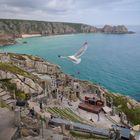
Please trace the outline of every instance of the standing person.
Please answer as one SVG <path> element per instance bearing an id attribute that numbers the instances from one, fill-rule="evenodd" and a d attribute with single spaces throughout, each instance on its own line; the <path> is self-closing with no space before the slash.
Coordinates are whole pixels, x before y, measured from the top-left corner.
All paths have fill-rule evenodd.
<path id="1" fill-rule="evenodd" d="M 63 94 L 61 97 L 61 102 L 63 102 Z"/>
<path id="2" fill-rule="evenodd" d="M 43 108 L 42 103 L 42 101 L 40 101 L 39 106 L 40 106 L 40 110 L 44 109 Z"/>

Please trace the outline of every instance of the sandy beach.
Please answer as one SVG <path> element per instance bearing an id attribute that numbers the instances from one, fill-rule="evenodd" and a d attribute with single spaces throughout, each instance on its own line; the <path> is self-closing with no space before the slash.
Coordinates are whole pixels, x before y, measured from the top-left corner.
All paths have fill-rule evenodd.
<path id="1" fill-rule="evenodd" d="M 22 34 L 22 38 L 27 38 L 34 37 L 38 37 L 42 35 L 40 34 Z"/>

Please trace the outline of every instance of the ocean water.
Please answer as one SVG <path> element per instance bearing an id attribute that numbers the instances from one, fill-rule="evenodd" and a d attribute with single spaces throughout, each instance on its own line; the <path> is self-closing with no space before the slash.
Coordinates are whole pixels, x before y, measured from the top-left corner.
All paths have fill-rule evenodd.
<path id="1" fill-rule="evenodd" d="M 113 92 L 117 92 L 122 94 L 131 96 L 136 99 L 140 101 L 140 30 L 137 28 L 130 28 L 137 32 L 134 34 L 122 34 L 118 35 L 112 34 L 92 33 L 86 34 L 80 34 L 64 35 L 56 36 L 40 37 L 21 39 L 17 39 L 18 44 L 5 47 L 1 47 L 0 50 L 2 52 L 14 52 L 18 53 L 27 54 L 37 55 L 53 63 L 59 64 L 62 70 L 67 73 L 73 75 L 78 78 L 88 80 L 101 85 L 109 90 Z M 58 58 L 58 55 L 70 55 L 75 53 L 82 45 L 86 40 L 88 43 L 88 48 L 86 52 L 82 57 L 82 62 L 78 65 L 74 64 L 70 61 Z M 27 44 L 23 44 L 22 41 L 27 41 Z"/>

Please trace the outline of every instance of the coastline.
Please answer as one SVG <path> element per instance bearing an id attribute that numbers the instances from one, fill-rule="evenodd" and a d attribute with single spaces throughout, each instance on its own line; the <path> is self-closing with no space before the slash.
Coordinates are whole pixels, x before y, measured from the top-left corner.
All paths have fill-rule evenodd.
<path id="1" fill-rule="evenodd" d="M 130 34 L 135 32 L 133 32 L 128 30 L 126 26 L 122 25 L 110 26 L 112 25 L 105 25 L 101 28 L 96 27 L 92 25 L 90 25 L 79 23 L 72 23 L 58 22 L 54 22 L 40 21 L 38 24 L 38 21 L 27 20 L 5 19 L 0 19 L 0 23 L 6 28 L 2 28 L 0 36 L 0 41 L 2 42 L 1 44 L 2 46 L 9 45 L 9 43 L 15 44 L 16 43 L 15 40 L 17 38 L 24 37 L 22 38 L 36 37 L 43 36 L 58 35 L 83 33 L 95 33 L 120 34 Z M 3 37 L 4 36 L 11 36 L 11 38 L 12 42 L 11 42 L 5 37 L 4 38 L 5 41 L 3 43 L 1 40 Z M 34 26 L 31 25 L 34 23 Z M 13 27 L 15 28 L 10 28 Z"/>
<path id="2" fill-rule="evenodd" d="M 128 117 L 129 115 L 131 122 L 132 120 L 132 124 L 136 124 L 140 123 L 140 119 L 136 117 L 138 116 L 136 115 L 140 115 L 140 103 L 130 97 L 114 93 L 110 93 L 107 89 L 102 88 L 100 85 L 94 84 L 91 81 L 81 80 L 65 73 L 61 70 L 61 67 L 55 64 L 51 63 L 46 60 L 43 59 L 43 58 L 32 55 L 23 54 L 9 53 L 0 53 L 1 63 L 0 72 L 1 70 L 0 77 L 2 79 L 9 79 L 10 76 L 11 82 L 16 84 L 16 88 L 21 90 L 21 92 L 18 96 L 22 93 L 31 95 L 32 94 L 37 92 L 35 91 L 38 91 L 38 95 L 42 95 L 43 88 L 41 86 L 45 87 L 40 83 L 43 79 L 44 82 L 44 76 L 47 75 L 51 75 L 52 78 L 53 76 L 53 83 L 55 82 L 56 84 L 51 85 L 50 84 L 52 92 L 55 88 L 57 88 L 59 92 L 59 93 L 64 92 L 70 101 L 74 103 L 75 102 L 79 99 L 84 99 L 86 95 L 87 96 L 91 97 L 98 96 L 99 100 L 105 101 L 112 100 L 113 106 L 115 106 L 117 112 L 124 112 Z M 80 90 L 78 94 L 77 93 L 77 88 L 76 90 L 74 86 L 78 84 L 80 86 Z M 61 84 L 57 86 L 57 81 L 61 81 L 63 83 L 61 86 Z M 41 77 L 37 74 L 41 73 L 42 77 Z M 20 79 L 20 78 L 25 79 L 25 81 Z M 9 72 L 5 72 L 5 68 L 7 71 Z M 15 80 L 15 77 L 17 77 L 17 80 Z M 13 92 L 13 90 L 7 89 Z M 22 89 L 21 87 L 20 85 L 22 85 Z M 18 78 L 17 76 L 18 73 Z M 21 84 L 18 83 L 20 82 Z M 51 82 L 46 82 L 49 83 Z"/>
<path id="3" fill-rule="evenodd" d="M 119 35 L 122 34 L 122 35 L 125 34 L 132 34 L 136 33 L 134 31 L 130 31 L 128 30 L 124 32 L 125 31 L 115 32 L 111 32 L 99 30 L 100 31 L 90 31 L 86 32 L 88 31 L 78 32 L 74 32 L 54 33 L 47 34 L 37 33 L 25 33 L 16 35 L 14 34 L 5 34 L 7 33 L 3 34 L 0 34 L 0 46 L 4 46 L 13 45 L 17 43 L 16 40 L 16 39 L 21 38 L 21 39 L 24 38 L 22 39 L 26 38 L 41 37 L 47 36 L 48 37 L 57 37 L 62 35 L 65 36 L 80 34 L 85 34 L 89 33 L 87 34 L 94 33 L 109 34 Z"/>
<path id="4" fill-rule="evenodd" d="M 120 92 L 116 92 L 107 88 L 102 86 L 103 85 L 97 85 L 99 84 L 93 81 L 91 81 L 87 79 L 88 80 L 85 79 L 84 81 L 87 81 L 92 83 L 92 84 L 100 86 L 109 92 L 115 94 L 113 93 L 117 94 L 121 94 L 123 96 L 128 96 L 129 98 L 133 98 L 134 99 L 138 102 L 140 101 L 136 99 L 132 96 L 126 95 L 124 95 L 124 94 Z M 63 35 L 62 36 L 76 35 L 74 34 L 62 34 L 58 35 L 54 35 L 40 36 L 43 37 L 53 37 L 51 38 L 56 37 Z M 32 33 L 32 36 L 31 34 L 29 38 L 32 37 L 36 37 L 41 34 L 34 35 L 36 36 L 34 36 Z M 28 34 L 27 33 L 25 36 L 27 35 L 27 39 L 28 38 Z M 86 34 L 84 33 L 82 33 L 82 34 Z M 21 38 L 20 38 L 21 40 L 23 39 Z M 101 34 L 102 34 L 102 33 L 101 32 Z M 40 57 L 41 57 L 41 56 L 40 55 Z M 64 71 L 64 73 L 65 73 L 65 72 Z M 80 34 L 81 34 L 81 33 L 80 33 Z"/>

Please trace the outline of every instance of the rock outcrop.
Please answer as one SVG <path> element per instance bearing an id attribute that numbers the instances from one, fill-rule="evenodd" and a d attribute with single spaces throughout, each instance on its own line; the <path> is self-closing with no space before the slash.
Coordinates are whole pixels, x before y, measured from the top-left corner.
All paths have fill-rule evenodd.
<path id="1" fill-rule="evenodd" d="M 1 53 L 0 56 L 0 80 L 9 80 L 9 82 L 16 85 L 17 90 L 19 90 L 26 94 L 31 94 L 29 95 L 36 94 L 41 94 L 43 91 L 42 82 L 45 80 L 47 80 L 49 84 L 50 83 L 54 81 L 55 82 L 52 78 L 46 75 L 51 75 L 55 76 L 56 74 L 60 72 L 59 66 L 52 64 L 51 64 L 48 62 L 38 57 L 27 55 L 21 55 L 9 53 Z M 43 77 L 44 75 L 43 79 L 40 79 L 40 77 L 38 77 L 41 73 Z"/>
<path id="2" fill-rule="evenodd" d="M 44 90 L 37 84 L 39 83 L 35 83 L 32 79 L 26 78 L 22 76 L 17 76 L 21 78 L 11 79 L 10 81 L 11 83 L 15 83 L 18 90 L 24 91 L 23 92 L 28 94 L 28 93 L 32 94 L 36 93 L 39 94 Z"/>
<path id="3" fill-rule="evenodd" d="M 0 46 L 11 45 L 15 44 L 16 43 L 15 38 L 11 35 L 0 34 Z"/>
<path id="4" fill-rule="evenodd" d="M 9 79 L 13 79 L 17 78 L 16 75 L 15 75 L 12 73 L 0 70 L 0 80 Z"/>
<path id="5" fill-rule="evenodd" d="M 5 19 L 1 19 L 0 22 L 0 34 L 3 35 L 7 34 L 9 35 L 13 35 L 13 37 L 21 37 L 22 34 L 37 34 L 48 35 L 65 34 L 75 33 L 90 32 L 97 32 L 97 28 L 95 27 L 83 24 L 72 23 L 54 22 L 37 21 L 21 20 L 15 20 Z"/>
<path id="6" fill-rule="evenodd" d="M 131 33 L 133 32 L 129 32 L 127 28 L 123 25 L 114 26 L 106 25 L 102 28 L 102 32 L 107 33 L 116 34 L 120 34 Z"/>
<path id="7" fill-rule="evenodd" d="M 5 72 L 7 71 L 0 70 L 0 80 L 2 80 L 9 79 L 11 83 L 15 83 L 18 90 L 21 90 L 22 92 L 31 94 L 36 93 L 40 94 L 43 90 L 39 85 L 39 84 L 33 81 L 32 79 L 24 77 L 24 76 L 14 74 L 10 72 Z"/>
<path id="8" fill-rule="evenodd" d="M 21 127 L 21 132 L 24 137 L 31 136 L 33 136 L 34 137 L 39 135 L 40 133 L 40 128 L 39 123 L 35 120 L 31 118 L 26 116 L 27 117 L 23 117 L 21 121 L 23 125 L 22 129 Z"/>

